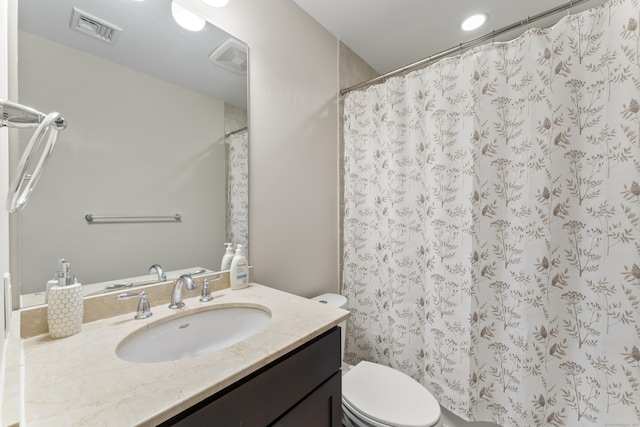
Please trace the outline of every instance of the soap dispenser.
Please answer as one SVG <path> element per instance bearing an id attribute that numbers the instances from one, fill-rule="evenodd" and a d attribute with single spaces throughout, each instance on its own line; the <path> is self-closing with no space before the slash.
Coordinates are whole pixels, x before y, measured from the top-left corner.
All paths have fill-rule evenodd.
<path id="1" fill-rule="evenodd" d="M 63 259 L 59 259 L 58 262 L 59 267 L 58 271 L 54 274 L 53 278 L 47 282 L 45 296 L 45 303 L 48 303 L 48 298 L 50 289 L 55 286 L 57 286 L 59 280 L 62 276 L 62 271 L 63 267 L 67 260 Z"/>
<path id="2" fill-rule="evenodd" d="M 242 245 L 237 245 L 236 251 L 231 263 L 230 272 L 230 286 L 232 290 L 242 289 L 248 286 L 249 275 L 248 265 L 247 261 L 244 255 Z"/>
<path id="3" fill-rule="evenodd" d="M 71 265 L 63 259 L 60 262 L 60 268 L 59 277 L 57 285 L 51 286 L 48 292 L 48 302 L 47 317 L 50 337 L 56 339 L 70 336 L 79 333 L 81 329 L 83 317 L 83 298 L 81 285 L 71 273 Z"/>
<path id="4" fill-rule="evenodd" d="M 225 271 L 230 269 L 232 261 L 234 257 L 233 244 L 231 243 L 225 243 L 226 249 L 226 251 L 222 259 L 220 270 L 221 271 Z"/>

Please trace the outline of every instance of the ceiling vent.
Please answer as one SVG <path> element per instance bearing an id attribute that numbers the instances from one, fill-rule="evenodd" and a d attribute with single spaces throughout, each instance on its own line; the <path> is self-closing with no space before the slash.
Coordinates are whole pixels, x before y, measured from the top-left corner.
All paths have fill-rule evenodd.
<path id="1" fill-rule="evenodd" d="M 98 18 L 74 7 L 70 24 L 71 28 L 84 34 L 102 41 L 111 45 L 115 44 L 122 30 L 122 29 L 112 24 Z"/>
<path id="2" fill-rule="evenodd" d="M 235 39 L 228 39 L 217 48 L 214 51 L 209 57 L 213 63 L 237 74 L 247 74 L 247 48 L 244 44 Z"/>

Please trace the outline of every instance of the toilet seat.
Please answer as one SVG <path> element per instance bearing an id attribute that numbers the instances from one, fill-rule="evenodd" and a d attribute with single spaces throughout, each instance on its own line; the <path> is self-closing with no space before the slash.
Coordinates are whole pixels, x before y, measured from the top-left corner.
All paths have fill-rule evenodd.
<path id="1" fill-rule="evenodd" d="M 382 424 L 370 419 L 359 413 L 353 410 L 342 400 L 343 422 L 343 427 L 394 427 L 384 424 Z"/>
<path id="2" fill-rule="evenodd" d="M 344 375 L 342 388 L 343 398 L 343 403 L 350 411 L 367 422 L 378 427 L 431 427 L 437 424 L 440 419 L 441 413 L 440 407 L 434 396 L 425 388 L 410 377 L 394 369 L 379 364 L 362 361 Z"/>

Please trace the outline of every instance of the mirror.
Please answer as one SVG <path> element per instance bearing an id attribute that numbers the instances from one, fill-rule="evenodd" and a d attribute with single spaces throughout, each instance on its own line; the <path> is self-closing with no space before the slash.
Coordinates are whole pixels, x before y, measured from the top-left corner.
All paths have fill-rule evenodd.
<path id="1" fill-rule="evenodd" d="M 165 272 L 219 271 L 226 240 L 247 247 L 247 102 L 246 45 L 209 23 L 199 32 L 186 31 L 172 19 L 170 0 L 137 1 L 129 0 L 19 0 L 18 5 L 18 102 L 46 111 L 59 111 L 67 122 L 35 192 L 19 217 L 20 281 L 22 306 L 44 303 L 45 284 L 52 279 L 61 258 L 65 258 L 87 294 L 108 291 L 107 285 L 155 280 L 148 272 L 151 265 L 160 264 Z M 17 136 L 22 151 L 31 136 L 22 130 Z"/>

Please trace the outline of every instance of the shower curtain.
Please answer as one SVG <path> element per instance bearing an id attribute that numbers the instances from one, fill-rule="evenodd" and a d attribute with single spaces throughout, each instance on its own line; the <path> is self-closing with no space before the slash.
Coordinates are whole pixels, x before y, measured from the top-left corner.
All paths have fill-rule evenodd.
<path id="1" fill-rule="evenodd" d="M 531 29 L 513 42 L 483 46 L 423 69 L 349 95 L 345 99 L 345 188 L 343 293 L 349 300 L 350 314 L 346 361 L 370 360 L 400 369 L 426 386 L 444 406 L 465 419 L 491 421 L 503 426 L 640 426 L 640 37 L 638 0 L 613 0 L 586 12 L 565 17 L 551 29 Z"/>
<path id="2" fill-rule="evenodd" d="M 244 249 L 245 257 L 249 260 L 248 245 L 248 157 L 249 153 L 248 144 L 248 131 L 244 131 L 227 136 L 228 156 L 227 205 L 227 214 L 226 241 L 236 245 L 241 244 Z"/>

